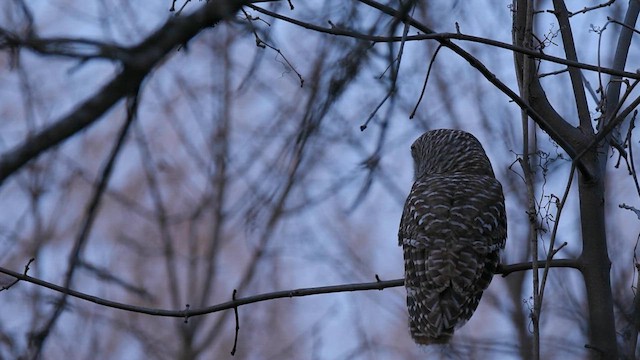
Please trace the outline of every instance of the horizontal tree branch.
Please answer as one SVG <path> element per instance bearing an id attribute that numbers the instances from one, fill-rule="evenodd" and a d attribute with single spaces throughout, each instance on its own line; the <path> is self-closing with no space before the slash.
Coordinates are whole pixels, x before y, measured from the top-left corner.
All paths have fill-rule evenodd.
<path id="1" fill-rule="evenodd" d="M 313 31 L 339 36 L 343 36 L 375 42 L 389 42 L 416 41 L 440 39 L 467 41 L 484 44 L 512 51 L 543 60 L 572 67 L 619 76 L 625 78 L 640 79 L 640 72 L 628 72 L 570 60 L 550 55 L 531 49 L 491 39 L 460 33 L 437 33 L 402 36 L 388 36 L 372 35 L 337 27 L 325 27 L 302 21 L 253 5 L 247 4 L 249 8 L 269 16 Z M 8 30 L 0 28 L 0 49 L 7 47 L 23 47 L 43 55 L 51 55 L 85 60 L 101 58 L 119 61 L 126 60 L 129 56 L 127 49 L 116 44 L 81 38 L 64 38 L 58 37 L 46 38 L 34 37 L 31 33 L 30 37 L 23 38 Z M 256 3 L 261 1 L 252 1 Z"/>
<path id="2" fill-rule="evenodd" d="M 199 316 L 239 307 L 248 304 L 283 298 L 289 298 L 332 293 L 375 290 L 404 286 L 404 279 L 398 279 L 365 283 L 356 283 L 279 291 L 255 295 L 197 309 L 192 309 L 185 303 L 185 310 L 169 310 L 137 306 L 108 300 L 67 288 L 1 267 L 0 272 L 20 280 L 44 287 L 63 294 L 104 306 L 117 309 L 155 316 L 185 318 Z M 500 266 L 496 273 L 506 276 L 513 272 L 531 270 L 532 262 L 525 262 Z M 557 259 L 550 262 L 549 267 L 566 267 L 580 269 L 579 262 L 571 259 Z M 547 260 L 539 260 L 539 264 L 544 264 Z"/>
<path id="3" fill-rule="evenodd" d="M 572 67 L 634 79 L 640 79 L 640 72 L 628 72 L 570 60 L 545 54 L 535 50 L 506 43 L 491 39 L 460 33 L 433 33 L 403 36 L 387 36 L 371 35 L 337 27 L 324 27 L 302 21 L 276 13 L 260 7 L 252 5 L 246 5 L 251 9 L 277 19 L 311 30 L 332 35 L 350 37 L 362 40 L 377 42 L 392 42 L 411 41 L 434 40 L 456 40 L 467 41 L 484 44 L 520 53 L 543 60 Z"/>
<path id="4" fill-rule="evenodd" d="M 571 268 L 581 270 L 581 264 L 579 260 L 573 259 L 553 259 L 549 261 L 545 259 L 539 259 L 538 263 L 540 267 L 539 270 L 543 270 L 546 264 L 549 263 L 549 268 Z M 514 272 L 524 271 L 532 269 L 532 262 L 524 262 L 522 263 L 518 263 L 506 265 L 500 265 L 497 270 L 495 274 L 501 274 L 503 278 L 509 275 Z"/>

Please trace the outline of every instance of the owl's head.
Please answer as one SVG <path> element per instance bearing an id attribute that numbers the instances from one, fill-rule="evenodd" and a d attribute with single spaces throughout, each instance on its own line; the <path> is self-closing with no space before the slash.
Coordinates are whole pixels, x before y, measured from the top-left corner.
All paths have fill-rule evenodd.
<path id="1" fill-rule="evenodd" d="M 429 131 L 420 136 L 411 146 L 411 150 L 414 161 L 415 177 L 417 179 L 425 175 L 440 174 L 450 174 L 455 173 L 494 176 L 491 164 L 482 146 L 475 136 L 469 133 L 461 130 L 443 129 Z"/>

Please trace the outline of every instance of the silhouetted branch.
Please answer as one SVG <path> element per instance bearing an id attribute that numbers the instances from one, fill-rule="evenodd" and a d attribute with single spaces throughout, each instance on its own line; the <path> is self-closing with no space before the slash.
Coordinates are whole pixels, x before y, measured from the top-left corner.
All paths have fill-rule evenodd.
<path id="1" fill-rule="evenodd" d="M 155 316 L 182 318 L 194 317 L 236 308 L 253 303 L 283 298 L 290 298 L 333 293 L 376 290 L 383 290 L 387 288 L 399 287 L 404 285 L 404 279 L 397 279 L 364 283 L 357 283 L 279 291 L 255 295 L 197 309 L 169 310 L 150 308 L 132 305 L 108 300 L 67 288 L 1 267 L 0 272 L 11 276 L 19 280 L 28 282 L 80 299 L 104 306 L 117 309 Z M 530 270 L 532 266 L 531 261 L 499 266 L 496 273 L 504 277 L 514 272 Z M 553 259 L 548 267 L 557 267 L 581 269 L 579 260 L 568 259 Z M 546 260 L 538 260 L 539 263 L 544 264 Z"/>
<path id="2" fill-rule="evenodd" d="M 505 277 L 514 272 L 523 271 L 532 269 L 532 262 L 522 262 L 524 263 L 519 263 L 507 265 L 500 265 L 498 268 L 496 273 L 501 274 Z M 580 270 L 582 266 L 579 260 L 573 259 L 552 259 L 548 264 L 548 268 L 571 268 Z M 540 265 L 547 264 L 546 260 L 542 259 L 537 261 Z"/>
<path id="3" fill-rule="evenodd" d="M 9 289 L 20 281 L 20 279 L 16 277 L 14 281 L 13 281 L 9 284 L 0 288 L 0 292 L 5 290 L 9 290 Z M 27 275 L 29 268 L 30 270 L 30 265 L 35 259 L 36 258 L 31 258 L 25 266 L 23 275 Z"/>
<path id="4" fill-rule="evenodd" d="M 248 5 L 247 7 L 264 14 L 289 23 L 311 30 L 322 33 L 339 36 L 343 36 L 380 43 L 389 42 L 413 41 L 434 40 L 455 40 L 466 41 L 483 44 L 508 50 L 526 55 L 542 60 L 577 68 L 629 78 L 640 79 L 640 73 L 636 73 L 574 61 L 542 53 L 537 50 L 530 49 L 491 39 L 460 33 L 448 33 L 450 32 L 438 33 L 434 32 L 425 34 L 402 36 L 386 36 L 372 35 L 333 26 L 331 27 L 325 27 L 313 24 L 282 15 L 254 5 Z"/>
<path id="5" fill-rule="evenodd" d="M 605 3 L 598 4 L 590 7 L 585 7 L 582 9 L 578 11 L 573 12 L 569 12 L 569 17 L 571 17 L 578 14 L 584 14 L 590 11 L 595 10 L 606 7 L 610 6 L 617 0 L 610 0 Z"/>
<path id="6" fill-rule="evenodd" d="M 237 348 L 237 344 L 239 331 L 240 327 L 239 326 L 239 321 L 238 308 L 234 306 L 235 326 L 235 332 L 233 348 L 232 347 L 231 355 L 234 356 L 236 352 Z M 232 301 L 236 300 L 237 289 L 234 289 L 233 292 L 232 297 Z"/>
<path id="7" fill-rule="evenodd" d="M 437 55 L 442 47 L 442 45 L 439 45 L 436 49 L 430 61 L 423 85 L 419 98 L 412 112 L 408 118 L 413 119 L 422 100 L 425 93 L 426 88 L 430 74 L 437 56 Z"/>

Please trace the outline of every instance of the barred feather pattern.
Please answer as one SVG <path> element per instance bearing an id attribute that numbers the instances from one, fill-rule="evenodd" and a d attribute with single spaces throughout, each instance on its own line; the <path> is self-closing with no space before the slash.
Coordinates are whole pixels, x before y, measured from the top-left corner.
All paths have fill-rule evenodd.
<path id="1" fill-rule="evenodd" d="M 458 130 L 441 129 L 427 132 L 414 142 L 412 150 L 416 172 L 416 180 L 407 199 L 401 220 L 398 238 L 404 252 L 405 276 L 410 333 L 417 344 L 439 344 L 448 342 L 457 327 L 462 325 L 471 317 L 478 305 L 483 292 L 488 286 L 499 263 L 499 255 L 505 244 L 507 225 L 502 186 L 495 177 L 489 160 L 479 141 L 471 134 Z"/>

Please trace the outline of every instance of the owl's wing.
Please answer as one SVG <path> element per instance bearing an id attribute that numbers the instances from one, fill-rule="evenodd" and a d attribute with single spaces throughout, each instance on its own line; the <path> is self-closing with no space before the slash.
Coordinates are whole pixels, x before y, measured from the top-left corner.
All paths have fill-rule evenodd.
<path id="1" fill-rule="evenodd" d="M 502 188 L 499 182 L 494 178 L 487 176 L 461 175 L 450 175 L 448 176 L 434 176 L 426 177 L 415 182 L 407 199 L 404 209 L 399 230 L 399 246 L 404 244 L 418 247 L 433 246 L 435 241 L 450 239 L 462 245 L 475 247 L 478 251 L 491 251 L 504 248 L 507 231 L 506 213 Z"/>

